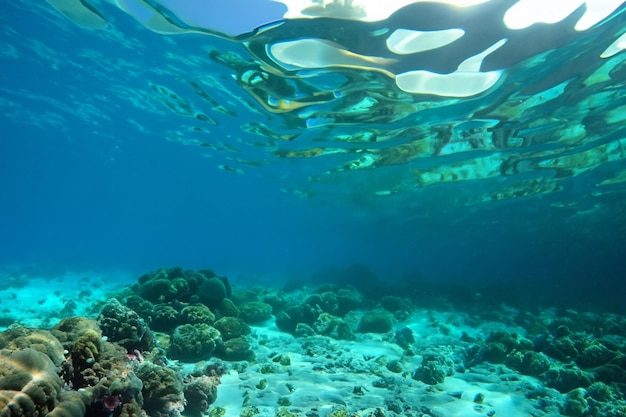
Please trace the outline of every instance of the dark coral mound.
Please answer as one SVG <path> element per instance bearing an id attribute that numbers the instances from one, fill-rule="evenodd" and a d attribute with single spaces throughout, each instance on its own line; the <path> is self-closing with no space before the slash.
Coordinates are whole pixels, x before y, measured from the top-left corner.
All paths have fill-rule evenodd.
<path id="1" fill-rule="evenodd" d="M 123 305 L 117 300 L 113 298 L 104 305 L 98 319 L 98 323 L 102 330 L 104 336 L 129 350 L 137 349 L 142 351 L 151 349 L 154 344 L 154 337 L 146 322 L 138 313 Z"/>
<path id="2" fill-rule="evenodd" d="M 161 269 L 141 276 L 136 284 L 131 287 L 132 294 L 120 298 L 124 305 L 114 299 L 106 304 L 99 319 L 105 335 L 129 349 L 137 348 L 141 350 L 146 350 L 153 347 L 150 343 L 154 331 L 167 335 L 166 340 L 161 346 L 170 358 L 188 362 L 207 360 L 217 356 L 234 360 L 248 360 L 254 357 L 248 343 L 243 337 L 250 333 L 250 329 L 244 321 L 236 317 L 240 314 L 240 309 L 231 298 L 232 292 L 227 278 L 218 276 L 210 270 L 185 270 L 179 267 Z M 271 305 L 258 301 L 244 304 L 244 314 L 252 323 L 267 320 L 271 317 Z M 238 340 L 226 344 L 222 343 L 234 338 Z"/>
<path id="3" fill-rule="evenodd" d="M 213 327 L 206 324 L 184 324 L 177 327 L 171 336 L 168 354 L 171 358 L 191 362 L 211 358 L 215 350 L 221 347 L 222 343 L 222 338 L 220 332 Z"/>
<path id="4" fill-rule="evenodd" d="M 230 286 L 226 278 L 219 277 L 213 272 L 209 270 L 183 270 L 180 266 L 171 268 L 162 268 L 156 271 L 148 273 L 140 277 L 137 284 L 133 287 L 134 292 L 144 299 L 153 303 L 160 304 L 171 302 L 194 303 L 202 302 L 211 308 L 218 307 L 224 298 L 231 294 Z"/>

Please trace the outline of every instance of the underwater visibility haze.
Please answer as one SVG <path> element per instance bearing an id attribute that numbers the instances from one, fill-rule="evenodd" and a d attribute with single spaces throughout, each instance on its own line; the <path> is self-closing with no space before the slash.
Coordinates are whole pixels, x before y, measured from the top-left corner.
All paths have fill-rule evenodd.
<path id="1" fill-rule="evenodd" d="M 1 260 L 9 268 L 33 265 L 71 269 L 129 270 L 136 274 L 164 265 L 207 268 L 248 280 L 277 276 L 303 279 L 327 268 L 365 267 L 386 282 L 509 283 L 565 295 L 571 290 L 602 303 L 624 289 L 626 212 L 624 208 L 625 81 L 624 52 L 626 23 L 622 1 L 466 1 L 318 1 L 304 2 L 251 0 L 231 2 L 115 0 L 21 0 L 2 4 L 1 93 Z"/>

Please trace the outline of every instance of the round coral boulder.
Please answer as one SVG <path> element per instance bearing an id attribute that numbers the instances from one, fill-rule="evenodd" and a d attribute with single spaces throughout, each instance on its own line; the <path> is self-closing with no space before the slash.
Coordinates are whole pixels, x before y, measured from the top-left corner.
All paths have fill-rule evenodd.
<path id="1" fill-rule="evenodd" d="M 228 361 L 254 360 L 254 352 L 250 349 L 250 345 L 246 339 L 242 337 L 238 337 L 225 341 L 218 354 L 221 358 Z"/>
<path id="2" fill-rule="evenodd" d="M 253 301 L 244 303 L 239 306 L 240 312 L 239 317 L 244 321 L 249 324 L 259 324 L 264 322 L 268 320 L 272 317 L 272 309 L 271 305 L 263 302 L 257 301 Z"/>
<path id="3" fill-rule="evenodd" d="M 182 321 L 186 324 L 201 324 L 199 323 L 211 324 L 216 320 L 215 316 L 208 307 L 202 304 L 193 304 L 187 306 L 182 309 L 181 313 L 181 317 Z"/>
<path id="4" fill-rule="evenodd" d="M 63 390 L 63 381 L 57 374 L 57 368 L 50 358 L 44 353 L 30 348 L 19 350 L 13 350 L 4 349 L 0 351 L 0 416 L 25 416 L 40 417 L 56 415 L 71 417 L 82 417 L 86 410 L 85 399 L 78 392 L 67 392 Z"/>
<path id="5" fill-rule="evenodd" d="M 219 384 L 219 379 L 215 377 L 204 376 L 194 377 L 191 381 L 185 383 L 184 388 L 184 395 L 186 402 L 185 413 L 193 417 L 198 417 L 202 416 L 208 411 L 209 407 L 217 398 L 217 388 Z"/>
<path id="6" fill-rule="evenodd" d="M 109 341 L 117 343 L 129 350 L 137 349 L 141 351 L 146 351 L 151 349 L 154 344 L 154 338 L 152 333 L 143 319 L 134 311 L 129 308 L 124 306 L 117 299 L 110 299 L 103 307 L 97 321 L 102 330 L 102 334 L 107 337 Z"/>
<path id="7" fill-rule="evenodd" d="M 186 324 L 176 327 L 172 335 L 167 355 L 174 359 L 178 359 L 184 361 L 197 361 L 210 358 L 217 347 L 222 345 L 222 338 L 220 332 L 216 328 L 203 323 L 194 325 Z"/>
<path id="8" fill-rule="evenodd" d="M 198 295 L 203 304 L 204 304 L 210 308 L 216 308 L 220 306 L 227 294 L 227 288 L 223 280 L 218 277 L 212 277 L 203 282 L 200 286 L 198 291 Z"/>
<path id="9" fill-rule="evenodd" d="M 234 317 L 223 317 L 214 323 L 214 327 L 220 332 L 224 340 L 227 340 L 243 336 L 251 333 L 250 327 L 242 320 L 238 318 Z"/>
<path id="10" fill-rule="evenodd" d="M 358 328 L 358 332 L 385 333 L 391 330 L 393 326 L 393 318 L 391 314 L 386 311 L 382 309 L 377 309 L 365 313 L 360 322 Z"/>

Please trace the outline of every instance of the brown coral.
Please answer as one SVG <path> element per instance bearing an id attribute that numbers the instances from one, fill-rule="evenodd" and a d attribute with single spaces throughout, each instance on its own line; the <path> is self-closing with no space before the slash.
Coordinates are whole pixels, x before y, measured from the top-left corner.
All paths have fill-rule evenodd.
<path id="1" fill-rule="evenodd" d="M 0 333 L 0 349 L 19 350 L 28 347 L 46 354 L 57 366 L 63 362 L 64 358 L 63 353 L 64 349 L 60 342 L 48 331 L 22 326 L 15 326 Z"/>
<path id="2" fill-rule="evenodd" d="M 67 394 L 63 392 L 63 382 L 57 374 L 56 366 L 46 354 L 30 348 L 19 350 L 0 350 L 0 416 L 5 417 L 31 416 L 36 417 L 42 416 L 71 417 L 84 415 L 86 409 L 84 401 L 79 393 Z"/>

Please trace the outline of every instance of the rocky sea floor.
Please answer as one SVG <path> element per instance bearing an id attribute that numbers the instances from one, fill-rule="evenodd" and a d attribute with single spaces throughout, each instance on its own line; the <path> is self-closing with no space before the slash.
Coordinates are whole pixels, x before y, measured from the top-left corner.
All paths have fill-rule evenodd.
<path id="1" fill-rule="evenodd" d="M 131 286 L 93 278 L 28 279 L 24 276 L 4 276 L 0 296 L 0 416 L 153 416 L 305 416 L 309 417 L 386 416 L 444 417 L 515 416 L 626 416 L 626 317 L 617 314 L 552 308 L 524 309 L 508 305 L 469 303 L 459 307 L 441 296 L 430 303 L 383 293 L 365 295 L 353 286 L 335 284 L 299 286 L 288 291 L 264 286 L 237 287 L 209 270 L 162 269 L 143 275 Z"/>

